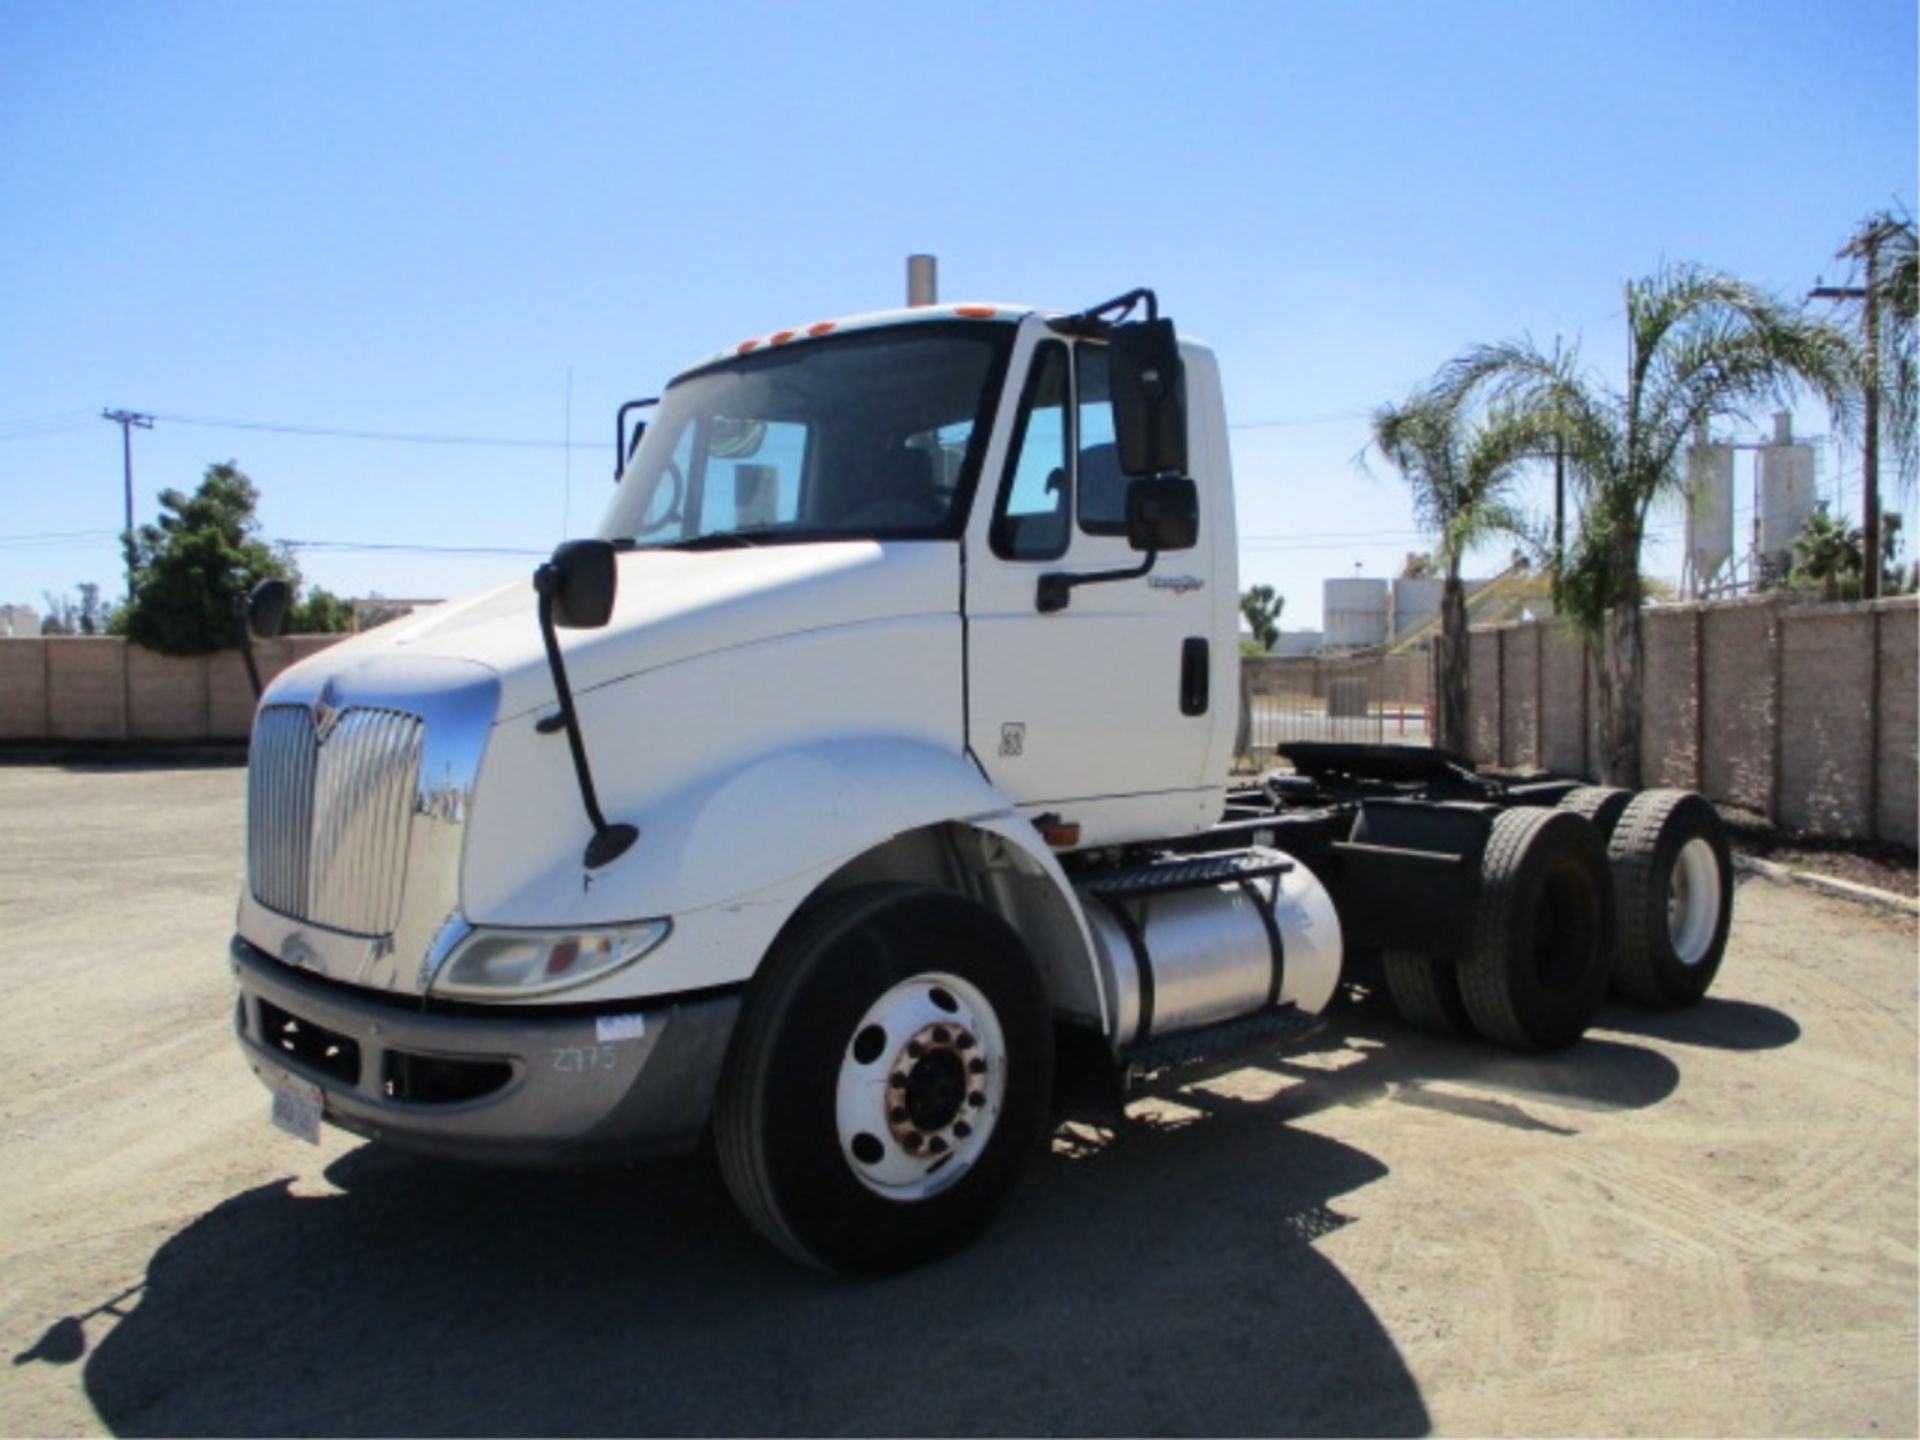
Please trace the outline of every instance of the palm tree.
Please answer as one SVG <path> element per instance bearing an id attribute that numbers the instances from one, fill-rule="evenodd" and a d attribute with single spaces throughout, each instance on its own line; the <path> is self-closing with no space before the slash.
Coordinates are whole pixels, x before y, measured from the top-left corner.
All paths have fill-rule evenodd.
<path id="1" fill-rule="evenodd" d="M 1644 687 L 1640 556 L 1649 511 L 1656 499 L 1681 492 L 1680 455 L 1697 427 L 1717 417 L 1741 415 L 1762 401 L 1783 402 L 1805 383 L 1842 416 L 1850 416 L 1858 382 L 1854 353 L 1843 331 L 1805 315 L 1744 282 L 1693 266 L 1672 266 L 1625 286 L 1629 355 L 1625 387 L 1617 390 L 1581 367 L 1577 347 L 1546 354 L 1526 341 L 1476 347 L 1445 366 L 1431 393 L 1445 403 L 1462 404 L 1471 397 L 1535 430 L 1547 430 L 1562 447 L 1582 501 L 1579 528 L 1555 574 L 1556 607 L 1591 639 L 1603 640 L 1597 671 L 1603 777 L 1609 784 L 1635 787 L 1641 782 L 1639 727 Z"/>
<path id="2" fill-rule="evenodd" d="M 1465 552 L 1496 533 L 1520 534 L 1523 521 L 1509 501 L 1520 464 L 1540 450 L 1545 433 L 1520 415 L 1503 410 L 1489 415 L 1483 425 L 1466 424 L 1460 401 L 1427 391 L 1417 392 L 1401 404 L 1380 406 L 1372 416 L 1372 444 L 1401 474 L 1412 491 L 1417 522 L 1435 537 L 1435 559 L 1444 569 L 1440 630 L 1436 645 L 1436 742 L 1442 749 L 1463 750 L 1466 742 L 1467 618 L 1461 564 Z"/>
<path id="3" fill-rule="evenodd" d="M 1861 343 L 1863 511 L 1866 550 L 1877 551 L 1881 542 L 1880 481 L 1883 438 L 1891 444 L 1900 490 L 1910 492 L 1920 463 L 1920 450 L 1916 444 L 1916 304 L 1920 299 L 1920 258 L 1916 254 L 1915 226 L 1911 217 L 1882 211 L 1865 219 L 1837 255 L 1854 262 L 1855 276 L 1865 283 L 1840 287 L 1815 287 L 1814 298 L 1857 301 Z M 1864 571 L 1866 597 L 1878 597 L 1881 578 L 1877 570 Z"/>
<path id="4" fill-rule="evenodd" d="M 1791 579 L 1821 585 L 1823 599 L 1830 601 L 1840 598 L 1842 582 L 1850 576 L 1857 580 L 1863 568 L 1862 530 L 1850 529 L 1844 523 L 1821 510 L 1808 517 L 1792 544 L 1797 561 Z"/>

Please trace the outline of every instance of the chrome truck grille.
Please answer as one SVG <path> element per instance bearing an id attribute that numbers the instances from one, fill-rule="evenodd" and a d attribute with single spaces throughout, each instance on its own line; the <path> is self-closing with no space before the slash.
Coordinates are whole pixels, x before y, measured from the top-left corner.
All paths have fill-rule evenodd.
<path id="1" fill-rule="evenodd" d="M 248 828 L 249 882 L 254 898 L 283 916 L 366 937 L 390 935 L 401 921 L 409 843 L 426 728 L 418 716 L 390 709 L 355 707 L 339 711 L 321 725 L 306 705 L 273 705 L 259 712 L 250 758 Z"/>

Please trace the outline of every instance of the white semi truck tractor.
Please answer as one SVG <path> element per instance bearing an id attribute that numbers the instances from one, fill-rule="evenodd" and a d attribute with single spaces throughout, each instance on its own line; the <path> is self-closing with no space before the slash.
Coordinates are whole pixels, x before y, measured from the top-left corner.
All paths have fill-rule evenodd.
<path id="1" fill-rule="evenodd" d="M 983 1229 L 1048 1131 L 1056 1073 L 1068 1057 L 1126 1083 L 1195 1076 L 1266 1053 L 1313 1027 L 1344 981 L 1373 977 L 1419 1027 L 1536 1051 L 1574 1044 L 1610 986 L 1646 1004 L 1685 1005 L 1706 991 L 1726 945 L 1732 895 L 1726 841 L 1712 809 L 1694 795 L 1488 781 L 1435 750 L 1300 744 L 1268 779 L 1230 784 L 1240 706 L 1235 523 L 1226 416 L 1215 358 L 1138 291 L 1076 314 L 997 305 L 929 306 L 786 329 L 712 355 L 617 417 L 619 486 L 594 539 L 564 543 L 533 577 L 346 640 L 277 676 L 261 700 L 250 756 L 247 879 L 231 949 L 240 1044 L 284 1127 L 313 1139 L 323 1121 L 384 1144 L 459 1159 L 565 1165 L 669 1153 L 712 1140 L 728 1186 L 751 1225 L 799 1260 L 846 1272 L 894 1272 L 950 1253 Z"/>

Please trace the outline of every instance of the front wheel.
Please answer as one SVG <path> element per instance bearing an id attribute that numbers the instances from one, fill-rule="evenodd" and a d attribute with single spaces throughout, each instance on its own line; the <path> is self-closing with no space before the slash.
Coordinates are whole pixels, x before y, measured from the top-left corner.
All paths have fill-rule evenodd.
<path id="1" fill-rule="evenodd" d="M 722 1173 L 743 1214 L 764 1236 L 797 1259 L 831 1270 L 876 1274 L 903 1270 L 947 1255 L 977 1236 L 1004 1202 L 1045 1123 L 1053 1035 L 1046 998 L 1022 943 L 1005 923 L 960 896 L 919 886 L 883 885 L 845 892 L 809 907 L 784 932 L 748 1000 L 716 1098 L 714 1126 Z"/>

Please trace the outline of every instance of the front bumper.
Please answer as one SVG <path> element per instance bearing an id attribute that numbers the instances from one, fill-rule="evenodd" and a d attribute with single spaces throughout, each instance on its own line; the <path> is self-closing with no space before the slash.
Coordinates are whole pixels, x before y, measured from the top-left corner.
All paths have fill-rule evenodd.
<path id="1" fill-rule="evenodd" d="M 536 1006 L 499 1007 L 499 1014 L 427 1013 L 397 999 L 303 976 L 236 935 L 229 956 L 240 989 L 235 1030 L 253 1072 L 272 1090 L 289 1076 L 321 1087 L 325 1119 L 351 1132 L 413 1151 L 449 1157 L 521 1164 L 573 1164 L 674 1153 L 694 1146 L 707 1120 L 741 998 L 737 992 L 663 1003 L 636 1001 L 603 1014 L 555 1013 Z"/>

